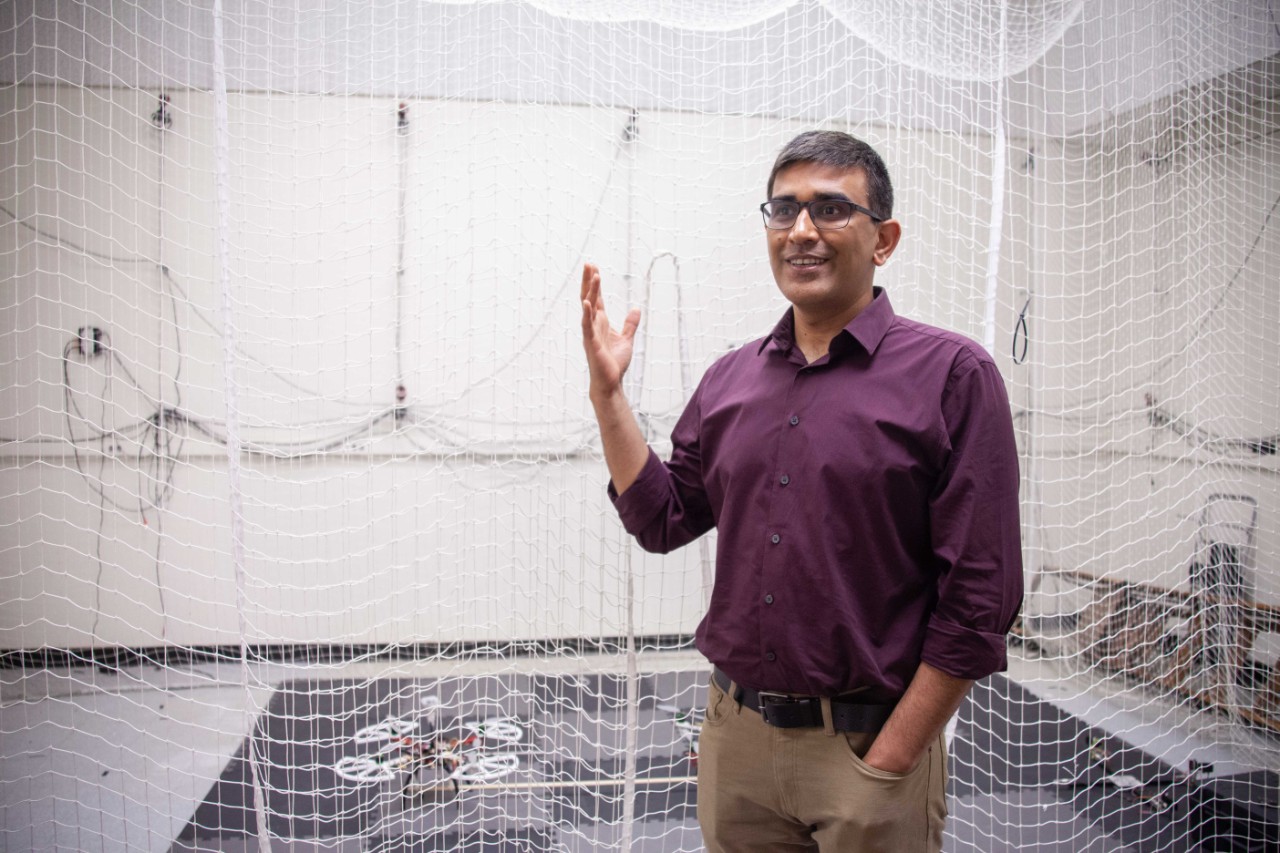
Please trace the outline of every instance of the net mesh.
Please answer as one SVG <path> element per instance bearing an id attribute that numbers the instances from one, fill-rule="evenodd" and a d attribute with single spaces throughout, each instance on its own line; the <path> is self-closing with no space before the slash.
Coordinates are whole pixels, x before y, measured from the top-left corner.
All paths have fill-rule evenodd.
<path id="1" fill-rule="evenodd" d="M 1005 680 L 981 686 L 953 729 L 949 849 L 1207 849 L 1279 839 L 1274 773 L 1280 764 L 1280 461 L 1280 220 L 1280 25 L 1269 1 L 765 0 L 302 3 L 18 0 L 0 6 L 0 643 L 4 652 L 0 845 L 15 849 L 223 849 L 304 840 L 332 848 L 360 837 L 366 849 L 699 849 L 691 784 L 705 668 L 690 644 L 709 588 L 714 537 L 659 559 L 634 548 L 611 508 L 578 336 L 577 280 L 584 260 L 600 265 L 610 306 L 639 305 L 644 313 L 628 394 L 658 453 L 699 376 L 718 355 L 768 332 L 785 306 L 766 267 L 756 207 L 777 148 L 804 128 L 844 128 L 874 144 L 893 174 L 905 239 L 879 277 L 900 313 L 967 334 L 992 349 L 1008 385 L 1019 442 L 1028 593 Z"/>

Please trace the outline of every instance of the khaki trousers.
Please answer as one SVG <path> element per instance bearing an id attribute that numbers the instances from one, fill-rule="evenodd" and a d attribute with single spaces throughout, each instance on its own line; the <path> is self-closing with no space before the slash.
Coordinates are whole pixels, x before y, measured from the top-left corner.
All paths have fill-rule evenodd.
<path id="1" fill-rule="evenodd" d="M 761 853 L 779 851 L 820 851 L 824 853 L 939 853 L 946 816 L 946 745 L 941 736 L 915 768 L 903 776 L 878 770 L 861 761 L 874 739 L 874 734 L 836 732 L 819 728 L 780 729 L 766 725 L 755 710 L 737 704 L 712 682 L 698 746 L 698 817 L 707 851 L 713 853 Z"/>

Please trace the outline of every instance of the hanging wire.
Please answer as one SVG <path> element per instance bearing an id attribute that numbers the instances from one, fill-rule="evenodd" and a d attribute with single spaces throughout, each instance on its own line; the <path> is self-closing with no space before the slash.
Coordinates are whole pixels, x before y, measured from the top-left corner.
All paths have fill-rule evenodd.
<path id="1" fill-rule="evenodd" d="M 152 258 L 101 253 L 22 219 L 9 207 L 0 205 L 0 213 L 61 249 L 108 263 L 153 265 L 160 271 L 175 331 L 176 364 L 173 376 L 175 395 L 173 406 L 158 401 L 144 389 L 130 366 L 106 335 L 104 353 L 132 390 L 140 394 L 152 412 L 121 427 L 83 432 L 83 424 L 90 423 L 79 404 L 82 393 L 71 380 L 70 357 L 78 342 L 73 339 L 64 348 L 62 360 L 66 434 L 62 436 L 0 436 L 0 444 L 70 444 L 76 468 L 96 495 L 118 510 L 141 513 L 162 507 L 173 494 L 174 473 L 190 432 L 225 447 L 233 442 L 225 422 L 184 411 L 180 383 L 185 356 L 178 311 L 179 298 L 195 318 L 224 340 L 226 331 L 195 303 L 169 267 Z M 367 413 L 353 422 L 344 418 L 263 427 L 274 429 L 342 429 L 311 438 L 255 439 L 243 433 L 235 441 L 240 452 L 281 460 L 322 456 L 369 444 L 376 439 L 375 428 L 389 421 L 398 424 L 395 433 L 422 454 L 439 452 L 411 438 L 412 431 L 419 431 L 446 450 L 479 450 L 476 438 L 459 430 L 454 424 L 471 422 L 515 428 L 541 425 L 553 431 L 545 437 L 523 435 L 516 439 L 498 442 L 500 448 L 513 452 L 533 448 L 556 457 L 580 453 L 597 438 L 589 418 L 582 416 L 533 424 L 516 420 L 471 418 L 450 410 L 447 424 L 439 410 L 458 402 L 484 384 L 492 381 L 532 347 L 557 314 L 557 304 L 568 288 L 594 234 L 623 152 L 635 139 L 633 110 L 616 143 L 608 172 L 595 203 L 578 254 L 536 328 L 507 359 L 452 398 L 428 404 L 384 406 L 370 411 L 368 403 L 346 400 L 326 400 L 365 409 Z M 135 440 L 139 477 L 147 477 L 153 486 L 149 497 L 140 484 L 137 508 L 114 500 L 86 468 L 78 448 L 123 438 Z M 232 350 L 288 386 L 318 399 L 324 396 L 232 342 Z M 398 114 L 398 135 L 404 136 L 407 130 L 403 106 Z M 670 411 L 657 413 L 656 417 L 670 417 Z"/>
<path id="2" fill-rule="evenodd" d="M 1011 353 L 1013 363 L 1019 365 L 1024 363 L 1028 354 L 1029 336 L 1027 321 L 1027 314 L 1032 298 L 1028 297 L 1020 311 L 1013 330 Z M 1018 346 L 1020 339 L 1022 344 L 1020 352 Z"/>

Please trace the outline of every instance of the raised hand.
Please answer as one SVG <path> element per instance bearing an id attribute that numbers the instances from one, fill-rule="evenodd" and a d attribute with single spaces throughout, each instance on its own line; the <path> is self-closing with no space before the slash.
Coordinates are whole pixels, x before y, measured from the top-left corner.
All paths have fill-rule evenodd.
<path id="1" fill-rule="evenodd" d="M 593 398 L 611 395 L 620 390 L 622 379 L 630 363 L 634 348 L 634 338 L 640 319 L 640 309 L 632 308 L 626 316 L 620 332 L 612 328 L 607 316 L 601 291 L 601 278 L 598 268 L 591 264 L 584 264 L 581 289 L 583 342 L 590 374 L 590 392 Z"/>

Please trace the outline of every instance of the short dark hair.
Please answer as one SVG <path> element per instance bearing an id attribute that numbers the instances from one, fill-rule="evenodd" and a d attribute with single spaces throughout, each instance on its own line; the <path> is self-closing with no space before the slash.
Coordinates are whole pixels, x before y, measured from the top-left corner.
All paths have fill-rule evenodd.
<path id="1" fill-rule="evenodd" d="M 841 131 L 816 130 L 803 132 L 786 144 L 778 155 L 768 179 L 767 193 L 771 198 L 775 178 L 781 170 L 796 163 L 814 162 L 833 167 L 862 170 L 865 177 L 868 194 L 867 204 L 877 215 L 887 219 L 893 215 L 893 189 L 887 168 L 878 153 L 866 142 Z"/>

